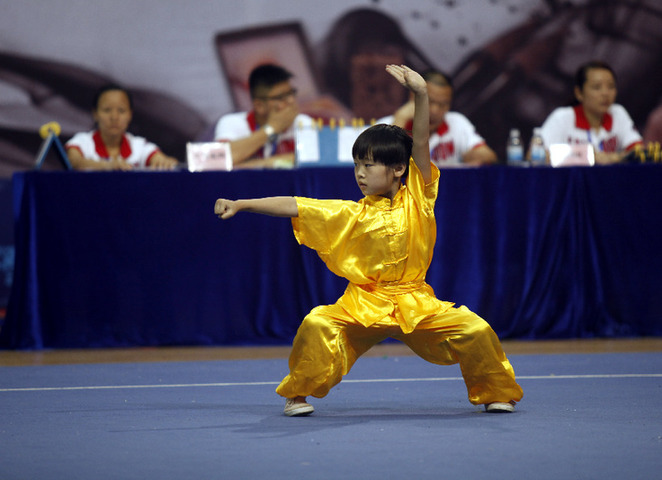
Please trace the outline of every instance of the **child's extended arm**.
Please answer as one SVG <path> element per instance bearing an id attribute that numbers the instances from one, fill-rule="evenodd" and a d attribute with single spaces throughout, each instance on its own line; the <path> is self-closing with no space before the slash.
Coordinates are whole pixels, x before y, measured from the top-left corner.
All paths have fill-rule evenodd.
<path id="1" fill-rule="evenodd" d="M 231 200 L 220 198 L 215 201 L 214 213 L 222 219 L 229 219 L 237 213 L 243 211 L 281 217 L 298 217 L 298 212 L 296 200 L 294 197 L 264 197 L 266 198 Z"/>
<path id="2" fill-rule="evenodd" d="M 425 80 L 416 72 L 405 66 L 391 65 L 387 65 L 386 70 L 404 86 L 411 90 L 414 94 L 414 99 L 415 109 L 413 123 L 413 141 L 412 156 L 423 176 L 425 183 L 431 181 L 431 169 L 429 145 L 429 109 L 427 87 Z"/>

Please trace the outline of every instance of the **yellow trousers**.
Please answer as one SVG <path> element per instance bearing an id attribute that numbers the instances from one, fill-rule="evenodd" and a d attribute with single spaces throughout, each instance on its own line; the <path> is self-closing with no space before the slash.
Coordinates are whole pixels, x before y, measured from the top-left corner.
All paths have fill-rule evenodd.
<path id="1" fill-rule="evenodd" d="M 287 398 L 302 396 L 324 397 L 350 370 L 356 360 L 373 346 L 389 337 L 402 341 L 418 355 L 429 362 L 442 365 L 459 364 L 468 392 L 469 401 L 473 404 L 518 401 L 523 397 L 522 389 L 516 382 L 513 369 L 505 355 L 497 336 L 487 322 L 464 306 L 451 308 L 441 314 L 422 320 L 410 334 L 404 334 L 393 315 L 367 328 L 360 324 L 342 308 L 335 304 L 316 307 L 304 319 L 297 332 L 289 359 L 290 372 L 276 389 L 277 394 Z"/>

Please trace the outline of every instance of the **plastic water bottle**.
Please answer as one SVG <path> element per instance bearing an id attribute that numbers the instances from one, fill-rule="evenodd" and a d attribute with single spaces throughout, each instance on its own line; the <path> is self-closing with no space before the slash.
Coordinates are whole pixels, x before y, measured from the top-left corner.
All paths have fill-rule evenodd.
<path id="1" fill-rule="evenodd" d="M 534 128 L 532 137 L 530 142 L 529 149 L 529 158 L 533 166 L 538 166 L 546 164 L 546 151 L 543 140 L 541 134 L 541 128 Z"/>
<path id="2" fill-rule="evenodd" d="M 523 147 L 519 129 L 511 129 L 510 132 L 507 144 L 507 164 L 510 166 L 525 166 Z"/>

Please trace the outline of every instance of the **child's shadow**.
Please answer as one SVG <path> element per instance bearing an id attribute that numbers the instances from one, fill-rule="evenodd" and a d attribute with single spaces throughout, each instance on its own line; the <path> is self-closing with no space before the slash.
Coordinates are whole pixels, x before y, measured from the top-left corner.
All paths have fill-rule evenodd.
<path id="1" fill-rule="evenodd" d="M 254 434 L 264 438 L 265 434 L 269 437 L 283 437 L 321 431 L 355 426 L 363 424 L 382 424 L 390 428 L 395 423 L 405 422 L 413 426 L 419 425 L 428 427 L 436 425 L 447 429 L 449 421 L 464 420 L 477 417 L 481 412 L 473 407 L 411 409 L 406 407 L 380 408 L 372 408 L 368 407 L 360 408 L 341 406 L 317 407 L 317 411 L 308 416 L 298 417 L 286 417 L 282 413 L 266 416 L 260 422 L 228 425 L 235 433 Z"/>

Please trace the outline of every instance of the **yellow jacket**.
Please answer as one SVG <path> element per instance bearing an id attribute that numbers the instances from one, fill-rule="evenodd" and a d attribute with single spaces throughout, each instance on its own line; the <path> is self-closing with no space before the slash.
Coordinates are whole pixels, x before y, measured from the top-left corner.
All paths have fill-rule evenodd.
<path id="1" fill-rule="evenodd" d="M 452 307 L 454 303 L 437 300 L 432 289 L 424 280 L 431 261 L 436 237 L 436 223 L 433 209 L 438 194 L 439 171 L 433 164 L 431 182 L 426 185 L 414 161 L 410 160 L 409 174 L 406 184 L 402 186 L 392 201 L 385 197 L 367 196 L 357 202 L 341 200 L 321 200 L 297 197 L 298 216 L 292 219 L 295 237 L 299 243 L 314 249 L 332 272 L 351 282 L 337 303 L 366 328 L 390 315 L 394 316 L 404 333 L 410 333 L 423 318 L 440 313 Z"/>

